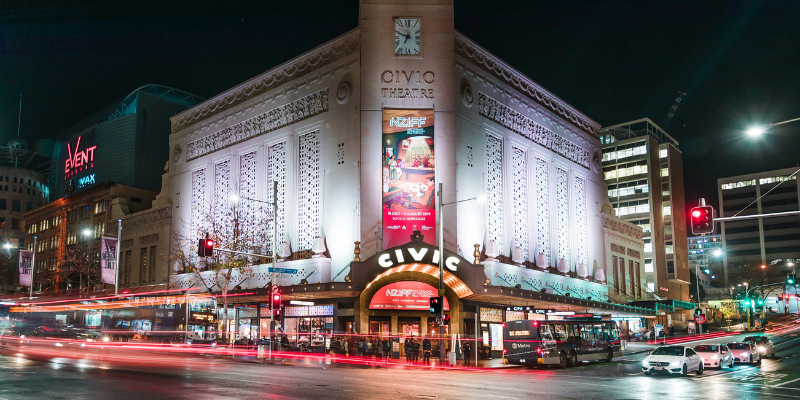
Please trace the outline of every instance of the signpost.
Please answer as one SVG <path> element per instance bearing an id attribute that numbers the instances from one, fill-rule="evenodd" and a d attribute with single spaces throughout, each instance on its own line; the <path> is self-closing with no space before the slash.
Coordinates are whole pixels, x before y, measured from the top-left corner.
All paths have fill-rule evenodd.
<path id="1" fill-rule="evenodd" d="M 695 321 L 699 324 L 703 324 L 706 322 L 706 318 L 705 314 L 702 314 L 695 316 Z"/>
<path id="2" fill-rule="evenodd" d="M 270 267 L 269 266 L 268 272 L 273 273 L 287 273 L 292 274 L 297 272 L 297 269 L 282 268 Z"/>

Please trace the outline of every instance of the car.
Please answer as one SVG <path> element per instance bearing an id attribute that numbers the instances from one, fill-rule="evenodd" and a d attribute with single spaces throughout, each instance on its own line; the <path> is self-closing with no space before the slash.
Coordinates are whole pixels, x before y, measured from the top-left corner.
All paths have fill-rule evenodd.
<path id="1" fill-rule="evenodd" d="M 722 369 L 724 366 L 733 367 L 734 363 L 734 358 L 732 353 L 726 345 L 722 344 L 702 344 L 694 347 L 695 352 L 703 359 L 704 366 L 710 368 L 717 368 Z"/>
<path id="2" fill-rule="evenodd" d="M 761 364 L 761 355 L 753 343 L 747 342 L 733 342 L 727 344 L 728 348 L 732 351 L 734 357 L 734 361 L 740 363 Z"/>
<path id="3" fill-rule="evenodd" d="M 646 375 L 650 375 L 654 372 L 673 374 L 678 374 L 685 376 L 690 372 L 695 372 L 698 376 L 703 374 L 704 369 L 703 360 L 693 349 L 682 346 L 661 346 L 649 353 L 642 362 L 642 370 Z"/>
<path id="4" fill-rule="evenodd" d="M 744 342 L 749 342 L 754 344 L 762 357 L 775 357 L 775 347 L 773 343 L 768 337 L 764 336 L 751 336 L 743 339 Z"/>

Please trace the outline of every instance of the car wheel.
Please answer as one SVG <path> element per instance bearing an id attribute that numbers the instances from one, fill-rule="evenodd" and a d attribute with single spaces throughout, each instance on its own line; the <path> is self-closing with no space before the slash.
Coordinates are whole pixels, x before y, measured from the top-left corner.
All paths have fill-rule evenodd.
<path id="1" fill-rule="evenodd" d="M 568 366 L 567 357 L 565 353 L 565 352 L 562 351 L 560 354 L 559 361 L 559 365 L 561 368 L 565 368 Z"/>
<path id="2" fill-rule="evenodd" d="M 699 376 L 703 374 L 704 370 L 704 365 L 701 363 L 700 363 L 697 372 L 696 370 L 696 375 Z"/>
<path id="3" fill-rule="evenodd" d="M 651 376 L 651 372 L 649 371 L 645 371 L 644 374 L 649 376 L 650 374 Z"/>
<path id="4" fill-rule="evenodd" d="M 607 352 L 607 356 L 606 357 L 605 362 L 611 362 L 613 358 L 613 353 L 612 349 L 609 348 Z"/>
<path id="5" fill-rule="evenodd" d="M 688 372 L 686 364 L 684 364 L 682 368 L 681 376 L 687 376 Z"/>
<path id="6" fill-rule="evenodd" d="M 570 352 L 569 362 L 570 366 L 574 367 L 579 365 L 578 364 L 577 356 L 574 350 Z"/>

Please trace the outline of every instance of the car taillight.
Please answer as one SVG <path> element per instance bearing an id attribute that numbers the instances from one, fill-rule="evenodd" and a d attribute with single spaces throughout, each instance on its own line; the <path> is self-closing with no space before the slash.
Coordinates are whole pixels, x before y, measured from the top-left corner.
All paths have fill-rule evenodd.
<path id="1" fill-rule="evenodd" d="M 503 353 L 506 354 L 507 352 L 506 348 L 505 350 L 504 348 Z"/>
<path id="2" fill-rule="evenodd" d="M 540 354 L 544 352 L 543 351 L 541 347 L 537 347 L 536 350 L 536 352 Z"/>

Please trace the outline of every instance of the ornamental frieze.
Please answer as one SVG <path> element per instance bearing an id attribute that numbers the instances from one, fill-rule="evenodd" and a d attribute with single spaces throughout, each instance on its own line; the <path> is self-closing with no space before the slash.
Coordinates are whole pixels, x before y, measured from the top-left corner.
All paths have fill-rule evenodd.
<path id="1" fill-rule="evenodd" d="M 479 91 L 479 114 L 485 117 L 570 160 L 588 169 L 590 164 L 590 152 L 584 149 L 527 117 Z"/>
<path id="2" fill-rule="evenodd" d="M 152 223 L 171 218 L 172 214 L 172 206 L 167 206 L 138 213 L 132 216 L 126 218 L 122 220 L 123 229 L 128 230 Z"/>
<path id="3" fill-rule="evenodd" d="M 634 258 L 641 258 L 640 256 L 640 252 L 629 248 L 628 250 L 627 248 L 627 255 Z"/>
<path id="4" fill-rule="evenodd" d="M 623 221 L 619 221 L 603 217 L 603 227 L 620 233 L 626 236 L 641 240 L 643 235 L 642 229 L 639 227 Z"/>
<path id="5" fill-rule="evenodd" d="M 251 139 L 328 111 L 328 88 L 326 88 L 281 106 L 217 132 L 191 142 L 187 146 L 187 160 L 192 160 Z"/>

